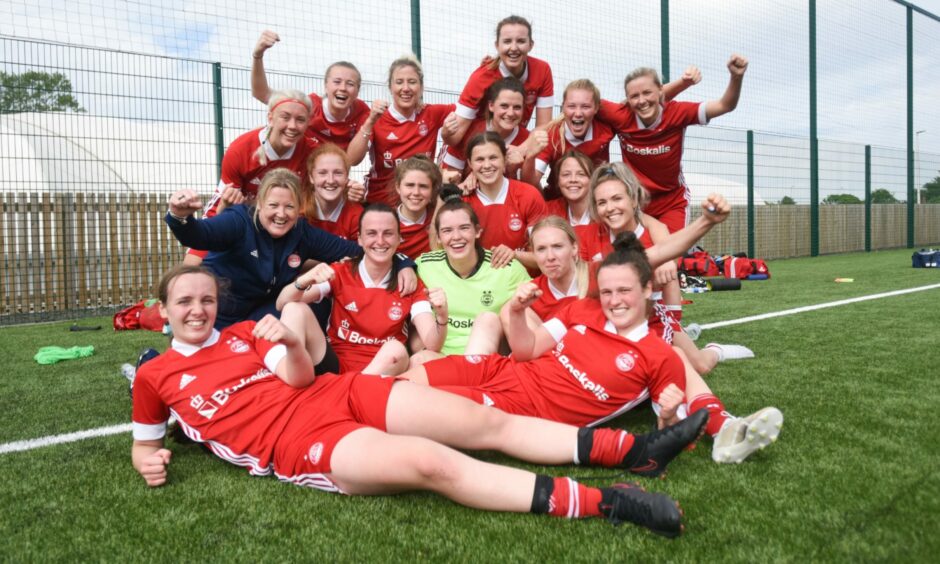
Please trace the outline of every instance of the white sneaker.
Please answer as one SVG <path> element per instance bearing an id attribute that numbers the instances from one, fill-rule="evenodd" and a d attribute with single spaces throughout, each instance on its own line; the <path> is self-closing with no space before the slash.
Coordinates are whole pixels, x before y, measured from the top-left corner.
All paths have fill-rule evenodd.
<path id="1" fill-rule="evenodd" d="M 722 463 L 740 463 L 753 453 L 766 447 L 777 440 L 783 423 L 783 416 L 781 411 L 774 407 L 766 407 L 746 417 L 734 419 L 724 425 L 714 439 L 712 457 L 715 462 Z"/>
<path id="2" fill-rule="evenodd" d="M 722 362 L 728 360 L 736 360 L 741 359 L 754 358 L 755 354 L 748 348 L 742 345 L 710 343 L 703 348 L 709 348 L 715 351 L 718 355 L 718 362 Z"/>

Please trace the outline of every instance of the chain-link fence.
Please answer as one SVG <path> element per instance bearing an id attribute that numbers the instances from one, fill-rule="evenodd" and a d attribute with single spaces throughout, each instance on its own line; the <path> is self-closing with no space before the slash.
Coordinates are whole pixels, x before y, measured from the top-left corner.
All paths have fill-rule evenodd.
<path id="1" fill-rule="evenodd" d="M 0 325 L 104 311 L 148 297 L 159 273 L 180 259 L 180 249 L 162 222 L 168 193 L 189 187 L 207 195 L 215 188 L 223 149 L 241 134 L 264 123 L 264 106 L 250 96 L 250 49 L 263 28 L 277 29 L 283 40 L 264 56 L 270 86 L 322 92 L 322 69 L 335 60 L 354 60 L 365 78 L 359 97 L 367 102 L 388 95 L 384 77 L 389 62 L 403 52 L 417 51 L 425 67 L 427 103 L 454 102 L 468 75 L 492 49 L 496 20 L 515 12 L 533 21 L 534 55 L 552 63 L 557 105 L 567 82 L 589 76 L 609 100 L 623 99 L 622 76 L 638 65 L 659 66 L 665 77 L 678 77 L 689 63 L 699 65 L 706 79 L 679 98 L 696 101 L 719 98 L 728 79 L 724 64 L 731 52 L 745 53 L 751 62 L 738 109 L 706 128 L 689 128 L 682 168 L 696 198 L 713 190 L 725 194 L 735 206 L 734 217 L 703 242 L 712 252 L 740 252 L 771 258 L 930 245 L 940 241 L 940 81 L 931 71 L 940 66 L 940 20 L 906 2 L 725 2 L 697 1 L 625 2 L 597 10 L 565 4 L 487 1 L 476 3 L 361 0 L 341 3 L 123 2 L 85 1 L 56 6 L 13 1 L 0 6 L 0 110 L 0 248 L 4 254 L 0 279 Z M 367 160 L 352 175 L 359 178 L 369 169 Z M 621 158 L 613 143 L 611 159 Z"/>

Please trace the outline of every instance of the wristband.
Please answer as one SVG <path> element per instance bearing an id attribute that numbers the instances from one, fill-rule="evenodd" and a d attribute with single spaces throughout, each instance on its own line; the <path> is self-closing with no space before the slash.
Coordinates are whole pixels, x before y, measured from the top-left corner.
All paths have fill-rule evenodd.
<path id="1" fill-rule="evenodd" d="M 311 288 L 312 284 L 305 286 L 305 287 L 298 284 L 298 279 L 294 279 L 296 280 L 293 283 L 294 287 L 298 290 L 304 292 L 305 292 Z"/>
<path id="2" fill-rule="evenodd" d="M 435 315 L 435 322 L 438 327 L 443 327 L 447 325 L 447 321 L 445 320 L 442 324 L 436 317 Z"/>
<path id="3" fill-rule="evenodd" d="M 189 217 L 181 217 L 174 214 L 169 210 L 168 209 L 167 213 L 169 216 L 178 222 L 183 225 L 187 224 L 188 218 Z"/>

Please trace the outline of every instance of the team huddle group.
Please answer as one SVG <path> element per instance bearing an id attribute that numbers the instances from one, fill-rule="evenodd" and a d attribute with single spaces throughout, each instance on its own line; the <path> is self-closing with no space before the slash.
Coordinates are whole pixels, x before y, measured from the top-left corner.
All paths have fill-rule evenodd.
<path id="1" fill-rule="evenodd" d="M 397 58 L 388 69 L 389 100 L 374 100 L 370 107 L 357 98 L 362 79 L 354 65 L 342 61 L 327 67 L 324 95 L 268 89 L 262 57 L 280 38 L 264 31 L 253 51 L 252 93 L 268 106 L 267 125 L 237 137 L 225 154 L 218 189 L 206 205 L 192 189 L 172 193 L 165 222 L 189 253 L 159 283 L 159 300 L 174 335 L 168 351 L 139 366 L 133 386 L 134 465 L 150 486 L 165 484 L 171 453 L 163 444 L 170 416 L 187 436 L 255 475 L 275 475 L 283 481 L 350 494 L 381 494 L 425 488 L 475 508 L 574 517 L 604 516 L 614 523 L 631 522 L 671 538 L 682 533 L 682 514 L 676 501 L 628 482 L 600 488 L 481 461 L 456 450 L 495 450 L 531 463 L 599 465 L 653 478 L 704 432 L 713 437 L 712 458 L 719 463 L 737 463 L 776 440 L 784 417 L 773 406 L 735 418 L 701 378 L 720 361 L 754 356 L 742 345 L 710 344 L 700 349 L 683 331 L 675 259 L 729 215 L 731 206 L 717 193 L 705 198 L 699 218 L 688 222 L 689 193 L 680 171 L 684 129 L 734 110 L 748 61 L 734 54 L 728 62 L 730 80 L 722 98 L 697 104 L 672 99 L 702 78 L 695 67 L 664 86 L 653 69 L 639 68 L 626 76 L 624 102 L 606 102 L 589 79 L 572 81 L 561 96 L 562 115 L 553 118 L 553 78 L 548 63 L 528 55 L 534 45 L 530 23 L 511 15 L 496 27 L 496 58 L 487 57 L 471 75 L 456 104 L 424 104 L 422 67 L 414 57 Z M 641 435 L 599 426 L 649 399 L 658 418 L 658 430 Z M 350 178 L 350 170 L 370 153 L 372 167 L 363 184 Z M 609 145 L 618 136 L 624 161 L 610 164 Z"/>

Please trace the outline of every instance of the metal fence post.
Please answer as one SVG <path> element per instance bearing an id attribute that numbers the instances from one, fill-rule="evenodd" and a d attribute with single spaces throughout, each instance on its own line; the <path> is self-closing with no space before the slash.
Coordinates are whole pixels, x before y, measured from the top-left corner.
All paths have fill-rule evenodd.
<path id="1" fill-rule="evenodd" d="M 748 250 L 748 256 L 752 258 L 756 256 L 755 226 L 754 175 L 754 137 L 752 129 L 747 131 L 747 228 Z"/>
<path id="2" fill-rule="evenodd" d="M 914 135 L 913 80 L 913 10 L 909 4 L 906 8 L 906 21 L 907 37 L 906 41 L 907 51 L 906 55 L 907 71 L 907 189 L 907 248 L 913 248 L 915 243 L 915 210 L 914 171 Z"/>
<path id="3" fill-rule="evenodd" d="M 213 77 L 214 108 L 216 135 L 216 148 L 218 176 L 221 177 L 222 162 L 224 154 L 224 137 L 223 114 L 222 88 L 221 71 L 221 63 L 217 62 L 212 63 Z"/>
<path id="4" fill-rule="evenodd" d="M 664 84 L 670 81 L 670 51 L 669 47 L 670 43 L 669 30 L 669 0 L 661 0 L 661 68 L 662 80 Z"/>
<path id="5" fill-rule="evenodd" d="M 809 0 L 809 54 L 810 134 L 810 212 L 811 230 L 810 253 L 814 257 L 819 255 L 819 185 L 817 123 L 817 95 L 816 72 L 816 0 Z"/>
<path id="6" fill-rule="evenodd" d="M 421 51 L 421 36 L 420 13 L 420 0 L 411 0 L 411 25 L 412 51 L 419 61 L 422 59 Z"/>
<path id="7" fill-rule="evenodd" d="M 871 252 L 871 233 L 872 229 L 871 218 L 872 207 L 871 180 L 871 146 L 866 144 L 865 149 L 865 251 Z"/>

